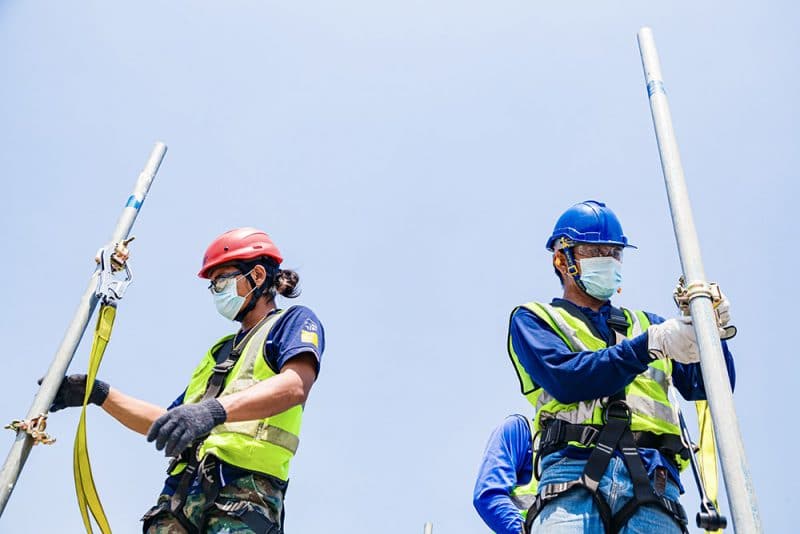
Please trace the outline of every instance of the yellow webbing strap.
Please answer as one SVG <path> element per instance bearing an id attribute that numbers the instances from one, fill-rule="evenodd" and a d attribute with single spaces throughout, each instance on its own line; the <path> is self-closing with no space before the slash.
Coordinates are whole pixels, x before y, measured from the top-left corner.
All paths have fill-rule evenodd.
<path id="1" fill-rule="evenodd" d="M 699 450 L 697 456 L 699 467 L 700 475 L 707 494 L 715 506 L 719 511 L 718 498 L 718 483 L 717 458 L 715 438 L 710 411 L 707 401 L 696 401 L 695 405 L 697 413 L 698 422 L 698 426 L 700 434 L 698 446 Z M 721 530 L 716 530 L 715 533 L 721 532 Z"/>
<path id="2" fill-rule="evenodd" d="M 73 465 L 76 494 L 85 529 L 88 534 L 93 534 L 89 513 L 93 516 L 102 534 L 110 534 L 111 530 L 96 489 L 91 470 L 86 434 L 86 409 L 99 366 L 110 337 L 117 309 L 113 306 L 102 304 L 99 314 L 90 355 L 86 392 L 75 438 L 73 456 Z"/>

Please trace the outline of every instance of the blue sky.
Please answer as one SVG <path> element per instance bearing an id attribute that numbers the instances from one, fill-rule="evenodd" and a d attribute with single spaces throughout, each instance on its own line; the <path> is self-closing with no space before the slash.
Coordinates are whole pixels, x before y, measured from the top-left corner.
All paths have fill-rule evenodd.
<path id="1" fill-rule="evenodd" d="M 708 276 L 728 293 L 739 334 L 731 345 L 738 365 L 737 409 L 766 531 L 790 532 L 798 499 L 780 443 L 793 443 L 780 417 L 794 404 L 798 367 L 791 345 L 791 306 L 796 300 L 797 99 L 797 6 L 789 2 L 575 2 L 568 7 L 544 2 L 202 2 L 142 2 L 125 5 L 100 2 L 5 2 L 0 5 L 0 154 L 5 202 L 0 218 L 5 303 L 0 335 L 6 342 L 0 421 L 23 417 L 85 288 L 96 249 L 105 243 L 155 140 L 165 140 L 170 149 L 135 228 L 132 264 L 136 278 L 123 302 L 100 376 L 128 393 L 165 405 L 181 392 L 196 362 L 213 341 L 233 328 L 217 312 L 196 271 L 210 239 L 236 225 L 267 229 L 302 280 L 302 303 L 315 309 L 326 327 L 328 345 L 320 376 L 309 400 L 287 500 L 288 532 L 418 533 L 431 520 L 436 534 L 486 532 L 470 504 L 474 476 L 488 433 L 507 413 L 529 412 L 504 349 L 508 314 L 516 304 L 560 293 L 544 244 L 557 216 L 572 203 L 589 198 L 604 200 L 617 212 L 631 241 L 641 248 L 625 256 L 623 293 L 614 302 L 666 315 L 675 313 L 670 294 L 680 272 L 635 36 L 643 24 L 654 28 Z M 166 461 L 153 447 L 94 408 L 89 419 L 89 441 L 97 485 L 115 532 L 134 532 L 161 487 Z M 72 487 L 71 445 L 78 410 L 52 415 L 49 428 L 60 439 L 56 446 L 35 448 L 0 522 L 0 531 L 82 531 Z M 86 369 L 88 342 L 77 353 L 70 370 Z M 697 500 L 692 490 L 684 501 L 693 517 Z"/>

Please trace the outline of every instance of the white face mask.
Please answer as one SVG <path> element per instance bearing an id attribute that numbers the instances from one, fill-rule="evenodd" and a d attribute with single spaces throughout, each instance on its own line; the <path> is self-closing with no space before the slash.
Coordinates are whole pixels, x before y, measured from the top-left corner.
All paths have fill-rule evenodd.
<path id="1" fill-rule="evenodd" d="M 607 300 L 621 287 L 622 277 L 621 270 L 622 266 L 621 262 L 614 258 L 610 257 L 592 257 L 578 260 L 580 267 L 580 279 L 589 295 L 599 300 Z"/>

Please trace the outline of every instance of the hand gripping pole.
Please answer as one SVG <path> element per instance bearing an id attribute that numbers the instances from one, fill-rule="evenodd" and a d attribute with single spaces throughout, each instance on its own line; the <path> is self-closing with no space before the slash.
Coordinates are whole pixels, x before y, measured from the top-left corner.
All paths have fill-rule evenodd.
<path id="1" fill-rule="evenodd" d="M 72 359 L 99 299 L 97 294 L 103 269 L 98 268 L 91 277 L 88 286 L 81 299 L 79 305 L 54 358 L 31 405 L 26 420 L 30 420 L 47 413 Z M 135 186 L 124 207 L 112 234 L 110 245 L 112 249 L 126 241 L 166 152 L 167 146 L 159 141 L 154 147 L 144 168 L 137 180 Z M 0 473 L 0 514 L 1 516 L 19 477 L 34 441 L 31 435 L 22 430 L 18 430 L 13 444 Z"/>
<path id="2" fill-rule="evenodd" d="M 734 527 L 737 532 L 757 534 L 762 531 L 758 508 L 741 437 L 711 298 L 707 291 L 700 290 L 688 295 L 688 303 L 700 351 L 702 374 L 718 442 L 719 456 Z M 688 286 L 706 288 L 706 279 L 687 189 L 652 30 L 644 26 L 637 35 L 666 188 L 684 277 Z"/>

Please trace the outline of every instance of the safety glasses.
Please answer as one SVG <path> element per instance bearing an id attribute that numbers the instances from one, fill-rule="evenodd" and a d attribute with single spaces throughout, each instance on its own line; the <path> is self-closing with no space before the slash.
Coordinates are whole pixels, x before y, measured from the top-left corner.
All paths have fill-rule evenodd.
<path id="1" fill-rule="evenodd" d="M 234 280 L 243 274 L 239 271 L 233 271 L 233 272 L 222 274 L 218 276 L 214 279 L 210 281 L 208 288 L 212 293 L 221 293 L 225 288 L 231 280 Z"/>
<path id="2" fill-rule="evenodd" d="M 576 244 L 573 248 L 574 253 L 579 256 L 587 258 L 594 257 L 612 257 L 618 260 L 621 260 L 623 255 L 623 247 L 611 245 Z"/>

